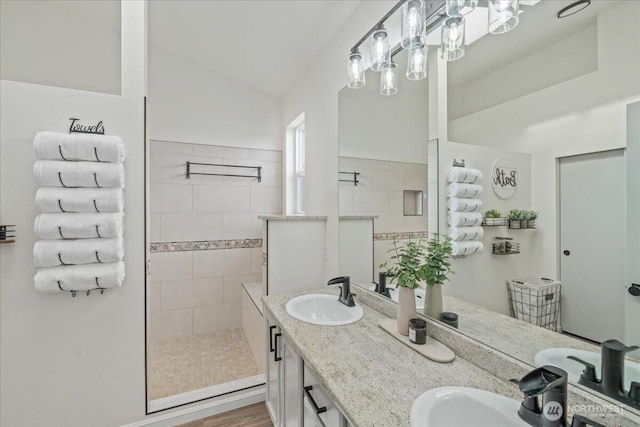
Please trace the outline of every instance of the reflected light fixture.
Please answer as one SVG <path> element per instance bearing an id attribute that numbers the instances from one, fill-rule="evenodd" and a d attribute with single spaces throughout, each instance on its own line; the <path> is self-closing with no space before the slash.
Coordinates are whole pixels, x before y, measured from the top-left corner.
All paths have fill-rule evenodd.
<path id="1" fill-rule="evenodd" d="M 516 27 L 519 21 L 519 0 L 489 0 L 488 7 L 488 31 L 492 34 L 502 34 L 507 32 Z"/>
<path id="2" fill-rule="evenodd" d="M 387 31 L 381 23 L 373 33 L 370 40 L 371 68 L 374 71 L 382 71 L 389 67 L 391 63 L 391 53 L 389 40 Z"/>
<path id="3" fill-rule="evenodd" d="M 465 52 L 465 22 L 463 17 L 458 18 L 447 18 L 443 23 L 441 29 L 441 57 L 448 61 L 454 61 L 462 58 Z"/>
<path id="4" fill-rule="evenodd" d="M 361 54 L 358 49 L 352 49 L 352 50 L 349 56 L 347 67 L 348 83 L 347 85 L 349 88 L 356 89 L 363 87 L 365 84 L 365 68 L 363 59 Z"/>
<path id="5" fill-rule="evenodd" d="M 408 0 L 402 5 L 401 22 L 401 47 L 405 49 L 411 49 L 416 48 L 422 45 L 422 40 L 421 40 L 424 29 L 425 21 L 425 0 Z"/>
<path id="6" fill-rule="evenodd" d="M 457 18 L 464 16 L 471 12 L 476 8 L 478 4 L 478 0 L 446 0 L 446 12 L 447 16 Z"/>
<path id="7" fill-rule="evenodd" d="M 406 75 L 407 79 L 414 81 L 425 79 L 427 75 L 427 47 L 424 45 L 413 49 L 407 50 L 408 56 Z"/>
<path id="8" fill-rule="evenodd" d="M 398 91 L 397 83 L 396 68 L 396 63 L 391 63 L 381 72 L 380 89 L 380 94 L 388 96 L 395 95 Z"/>
<path id="9" fill-rule="evenodd" d="M 563 8 L 557 12 L 557 18 L 564 18 L 580 12 L 591 4 L 591 0 L 579 0 Z"/>

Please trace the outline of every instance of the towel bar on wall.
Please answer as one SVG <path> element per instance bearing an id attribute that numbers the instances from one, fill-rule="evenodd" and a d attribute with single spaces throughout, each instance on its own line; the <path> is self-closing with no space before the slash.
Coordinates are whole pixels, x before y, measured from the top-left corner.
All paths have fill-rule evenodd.
<path id="1" fill-rule="evenodd" d="M 357 186 L 360 181 L 359 181 L 358 177 L 360 174 L 360 172 L 354 172 L 356 171 L 351 172 L 345 171 L 340 171 L 339 174 L 344 174 L 353 175 L 353 179 L 339 179 L 339 182 L 349 182 L 354 184 L 354 186 Z"/>
<path id="2" fill-rule="evenodd" d="M 217 164 L 204 163 L 190 162 L 186 162 L 186 179 L 190 179 L 190 175 L 202 175 L 215 176 L 232 177 L 253 178 L 257 178 L 258 182 L 261 182 L 262 175 L 261 172 L 262 166 L 247 166 L 239 165 Z M 237 168 L 254 169 L 257 171 L 257 175 L 247 175 L 235 174 L 215 173 L 191 172 L 191 167 L 192 165 L 205 166 L 217 167 L 226 168 Z"/>

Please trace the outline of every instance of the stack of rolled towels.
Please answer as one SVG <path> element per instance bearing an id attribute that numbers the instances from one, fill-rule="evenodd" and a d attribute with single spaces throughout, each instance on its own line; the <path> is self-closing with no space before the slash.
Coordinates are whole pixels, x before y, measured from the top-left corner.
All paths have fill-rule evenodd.
<path id="1" fill-rule="evenodd" d="M 86 291 L 112 288 L 121 286 L 125 275 L 123 234 L 124 222 L 124 172 L 125 146 L 119 137 L 90 134 L 68 134 L 52 132 L 39 132 L 34 138 L 34 146 L 38 160 L 34 164 L 34 174 L 40 186 L 36 194 L 35 202 L 40 213 L 34 221 L 34 231 L 38 239 L 33 250 L 34 263 L 38 270 L 34 278 L 35 289 L 40 292 L 53 293 L 68 291 Z"/>
<path id="2" fill-rule="evenodd" d="M 483 236 L 482 219 L 482 202 L 479 198 L 484 190 L 480 183 L 484 177 L 480 170 L 461 167 L 453 167 L 448 172 L 447 201 L 449 230 L 448 234 L 452 241 L 452 255 L 470 255 L 484 251 L 484 246 L 481 241 Z"/>

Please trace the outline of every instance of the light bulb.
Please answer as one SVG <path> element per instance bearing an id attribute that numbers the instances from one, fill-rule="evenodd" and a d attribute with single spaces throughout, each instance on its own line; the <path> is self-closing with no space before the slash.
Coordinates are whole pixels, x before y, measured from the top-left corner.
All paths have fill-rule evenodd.
<path id="1" fill-rule="evenodd" d="M 488 9 L 488 31 L 492 34 L 500 34 L 508 32 L 517 26 L 519 21 L 519 0 L 489 0 Z"/>
<path id="2" fill-rule="evenodd" d="M 426 16 L 424 0 L 409 0 L 403 4 L 402 8 L 401 25 L 401 47 L 407 49 L 412 49 L 420 46 L 421 42 L 421 38 L 424 28 Z"/>
<path id="3" fill-rule="evenodd" d="M 461 58 L 465 52 L 464 48 L 465 36 L 465 23 L 464 18 L 448 18 L 442 23 L 441 38 L 441 54 L 442 58 L 448 61 L 453 61 Z"/>
<path id="4" fill-rule="evenodd" d="M 477 8 L 478 0 L 446 0 L 446 14 L 450 17 L 461 17 L 468 14 Z"/>
<path id="5" fill-rule="evenodd" d="M 421 80 L 427 76 L 427 50 L 426 46 L 424 46 L 419 48 L 408 50 L 408 60 L 407 67 L 406 76 L 408 80 Z"/>
<path id="6" fill-rule="evenodd" d="M 389 42 L 387 35 L 387 31 L 381 26 L 372 35 L 370 48 L 371 60 L 371 70 L 376 71 L 381 71 L 387 67 L 391 62 L 391 54 Z"/>
<path id="7" fill-rule="evenodd" d="M 359 51 L 355 48 L 350 54 L 348 59 L 347 70 L 348 83 L 347 84 L 348 88 L 357 89 L 365 85 L 365 70 L 364 65 L 362 60 L 362 56 Z"/>
<path id="8" fill-rule="evenodd" d="M 394 95 L 398 92 L 396 72 L 395 73 L 396 64 L 392 63 L 382 71 L 381 75 L 380 94 L 388 96 Z"/>

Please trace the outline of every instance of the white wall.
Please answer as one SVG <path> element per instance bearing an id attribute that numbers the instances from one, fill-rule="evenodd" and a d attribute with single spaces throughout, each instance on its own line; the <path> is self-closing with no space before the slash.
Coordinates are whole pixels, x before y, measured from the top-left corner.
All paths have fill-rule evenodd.
<path id="1" fill-rule="evenodd" d="M 301 113 L 305 112 L 306 148 L 306 215 L 322 214 L 329 216 L 327 223 L 327 258 L 326 279 L 338 273 L 338 179 L 338 92 L 347 84 L 345 71 L 347 55 L 351 46 L 396 3 L 392 1 L 378 1 L 374 2 L 362 2 L 318 56 L 318 58 L 292 87 L 284 101 L 283 110 L 282 129 Z"/>
<path id="2" fill-rule="evenodd" d="M 115 94 L 121 94 L 121 49 L 120 0 L 86 0 L 81 2 L 56 0 L 42 1 L 4 0 L 0 2 L 0 79 Z"/>
<path id="3" fill-rule="evenodd" d="M 281 100 L 238 84 L 211 71 L 152 46 L 149 51 L 149 131 L 150 139 L 156 140 L 274 150 L 283 150 L 282 104 Z"/>
<path id="4" fill-rule="evenodd" d="M 404 75 L 406 68 L 406 52 L 402 51 L 393 60 L 398 63 L 398 93 L 393 96 L 384 96 L 380 94 L 380 73 L 366 70 L 366 86 L 356 90 L 344 87 L 338 95 L 339 110 L 339 156 L 388 161 L 415 163 L 427 163 L 428 122 L 429 116 L 428 79 L 417 81 L 408 81 Z"/>
<path id="5" fill-rule="evenodd" d="M 443 288 L 444 293 L 507 315 L 509 310 L 506 280 L 531 275 L 531 254 L 537 237 L 533 230 L 516 230 L 501 226 L 493 227 L 485 226 L 482 242 L 485 248 L 483 252 L 460 259 L 452 259 L 452 269 L 455 273 Z M 498 209 L 505 217 L 511 209 L 530 209 L 532 180 L 531 173 L 531 155 L 475 145 L 446 142 L 439 142 L 438 164 L 439 206 L 439 233 L 446 234 L 448 229 L 446 196 L 447 178 L 448 171 L 452 167 L 453 159 L 464 159 L 466 167 L 480 170 L 485 177 L 481 183 L 484 191 L 480 198 L 483 202 L 483 212 L 489 209 Z M 517 190 L 512 198 L 504 200 L 496 196 L 491 187 L 491 173 L 494 162 L 499 158 L 505 156 L 511 158 L 517 166 L 519 180 Z M 495 241 L 495 237 L 510 237 L 521 244 L 521 253 L 510 255 L 493 255 L 491 246 Z"/>
<path id="6" fill-rule="evenodd" d="M 144 246 L 144 94 L 145 4 L 141 2 L 123 2 L 122 96 L 116 96 L 1 80 L 0 193 L 0 224 L 17 224 L 17 243 L 0 245 L 0 305 L 2 316 L 0 331 L 2 345 L 0 349 L 0 423 L 4 426 L 114 426 L 145 418 L 144 329 Z M 34 290 L 32 249 L 36 239 L 32 229 L 36 211 L 34 200 L 37 184 L 32 172 L 35 155 L 32 142 L 36 132 L 41 130 L 68 131 L 68 117 L 78 117 L 89 123 L 103 120 L 107 133 L 121 136 L 127 149 L 125 203 L 125 250 L 126 276 L 123 287 L 89 295 L 79 294 L 73 299 L 69 293 L 51 295 L 39 294 Z"/>
<path id="7" fill-rule="evenodd" d="M 627 261 L 627 287 L 632 283 L 640 284 L 640 263 L 636 262 L 640 257 L 640 225 L 637 220 L 640 215 L 640 185 L 627 185 L 627 222 L 628 226 L 627 249 L 628 256 Z M 636 166 L 640 164 L 640 101 L 629 105 L 627 109 L 627 183 L 640 183 L 640 169 Z M 625 312 L 626 316 L 625 329 L 625 342 L 631 344 L 640 343 L 640 298 L 625 294 Z M 640 351 L 635 351 L 635 356 L 640 357 Z"/>

